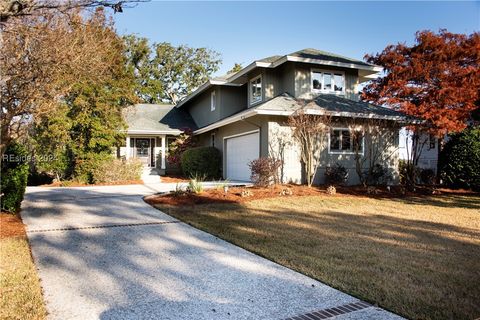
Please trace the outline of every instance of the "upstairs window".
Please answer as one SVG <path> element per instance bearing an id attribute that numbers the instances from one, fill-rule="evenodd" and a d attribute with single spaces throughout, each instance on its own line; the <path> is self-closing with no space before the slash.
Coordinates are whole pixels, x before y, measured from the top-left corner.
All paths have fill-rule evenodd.
<path id="1" fill-rule="evenodd" d="M 258 102 L 262 100 L 262 79 L 260 74 L 258 77 L 254 78 L 250 81 L 250 104 L 253 104 Z"/>
<path id="2" fill-rule="evenodd" d="M 357 147 L 361 154 L 363 154 L 363 134 L 353 135 L 349 129 L 345 128 L 337 128 L 331 130 L 329 137 L 329 153 L 354 153 Z"/>
<path id="3" fill-rule="evenodd" d="M 330 93 L 343 94 L 345 91 L 345 76 L 344 72 L 334 71 L 312 70 L 311 76 L 312 82 L 312 91 L 320 93 Z"/>
<path id="4" fill-rule="evenodd" d="M 211 111 L 215 111 L 216 107 L 216 93 L 217 92 L 213 91 L 211 93 Z"/>

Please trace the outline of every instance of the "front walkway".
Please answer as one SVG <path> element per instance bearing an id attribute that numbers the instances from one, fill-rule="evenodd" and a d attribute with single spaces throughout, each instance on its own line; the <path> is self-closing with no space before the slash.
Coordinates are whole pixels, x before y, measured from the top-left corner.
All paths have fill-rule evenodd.
<path id="1" fill-rule="evenodd" d="M 326 319 L 337 315 L 337 319 L 402 319 L 397 316 L 378 308 L 362 303 L 357 299 L 329 287 L 317 281 L 267 260 L 183 223 L 143 203 L 142 196 L 153 192 L 147 185 L 71 188 L 28 188 L 22 211 L 23 220 L 26 225 L 34 259 L 41 279 L 50 319 L 280 319 L 317 311 L 308 317 L 298 317 L 293 319 Z"/>

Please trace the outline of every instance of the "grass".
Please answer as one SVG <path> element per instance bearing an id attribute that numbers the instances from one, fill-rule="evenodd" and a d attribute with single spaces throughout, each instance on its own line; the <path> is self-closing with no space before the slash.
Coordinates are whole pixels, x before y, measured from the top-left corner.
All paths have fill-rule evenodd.
<path id="1" fill-rule="evenodd" d="M 0 319 L 45 319 L 46 313 L 38 277 L 31 257 L 28 243 L 26 237 L 9 237 L 0 239 L 0 291 L 1 295 L 0 310 Z"/>
<path id="2" fill-rule="evenodd" d="M 480 316 L 480 197 L 459 195 L 382 199 L 351 196 L 321 196 L 283 197 L 258 200 L 241 204 L 233 203 L 202 204 L 189 206 L 155 205 L 161 210 L 192 225 L 283 265 L 319 280 L 343 291 L 407 317 L 415 319 L 474 319 Z"/>

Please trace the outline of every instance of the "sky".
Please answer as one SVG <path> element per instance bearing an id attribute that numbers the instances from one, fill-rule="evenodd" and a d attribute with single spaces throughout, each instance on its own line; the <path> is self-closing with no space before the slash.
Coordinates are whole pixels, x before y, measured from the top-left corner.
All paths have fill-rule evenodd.
<path id="1" fill-rule="evenodd" d="M 195 2 L 177 1 L 171 2 L 154 0 L 147 3 L 141 3 L 133 8 L 124 9 L 123 13 L 115 15 L 116 29 L 121 34 L 134 34 L 147 38 L 152 42 L 169 42 L 175 45 L 185 44 L 194 47 L 205 47 L 219 52 L 223 63 L 216 75 L 225 74 L 236 62 L 245 66 L 257 59 L 273 55 L 283 55 L 306 48 L 314 48 L 332 52 L 353 58 L 362 59 L 365 54 L 380 52 L 389 44 L 395 44 L 399 42 L 413 43 L 415 31 L 429 29 L 437 32 L 441 27 L 455 33 L 471 33 L 480 30 L 480 1 L 457 1 L 453 2 L 439 1 L 418 2 L 370 1 L 338 1 L 334 2 L 314 1 L 303 2 L 280 1 L 251 1 L 239 2 L 229 1 Z"/>

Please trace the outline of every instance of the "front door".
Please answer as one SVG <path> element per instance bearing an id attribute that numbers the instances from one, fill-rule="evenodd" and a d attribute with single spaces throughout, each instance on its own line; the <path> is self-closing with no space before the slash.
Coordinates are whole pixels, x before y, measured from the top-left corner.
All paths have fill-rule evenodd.
<path id="1" fill-rule="evenodd" d="M 144 165 L 145 166 L 149 166 L 150 164 L 150 139 L 148 138 L 137 138 L 135 142 L 136 150 L 136 158 L 138 158 Z"/>

